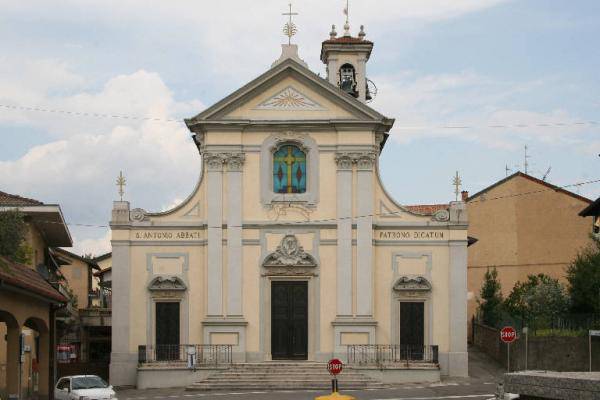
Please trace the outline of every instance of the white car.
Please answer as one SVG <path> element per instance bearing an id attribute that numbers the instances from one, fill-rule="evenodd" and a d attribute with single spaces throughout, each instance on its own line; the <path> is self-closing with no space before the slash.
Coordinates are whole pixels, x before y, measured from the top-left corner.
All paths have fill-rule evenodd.
<path id="1" fill-rule="evenodd" d="M 54 390 L 54 396 L 56 400 L 118 400 L 112 386 L 108 385 L 103 379 L 95 375 L 77 375 L 73 376 L 68 376 L 60 378 L 57 383 Z"/>

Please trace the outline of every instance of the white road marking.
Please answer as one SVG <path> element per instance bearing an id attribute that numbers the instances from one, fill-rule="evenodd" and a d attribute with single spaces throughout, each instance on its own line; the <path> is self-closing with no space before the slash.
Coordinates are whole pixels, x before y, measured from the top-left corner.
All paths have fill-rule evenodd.
<path id="1" fill-rule="evenodd" d="M 375 400 L 433 400 L 456 399 L 461 399 L 478 398 L 494 396 L 494 394 L 479 394 L 477 395 L 454 395 L 450 396 L 430 397 L 409 397 L 395 398 L 379 399 Z"/>

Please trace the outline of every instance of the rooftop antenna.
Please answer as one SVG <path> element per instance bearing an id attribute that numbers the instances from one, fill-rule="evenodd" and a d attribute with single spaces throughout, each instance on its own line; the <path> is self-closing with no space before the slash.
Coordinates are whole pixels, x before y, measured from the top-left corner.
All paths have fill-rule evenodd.
<path id="1" fill-rule="evenodd" d="M 547 181 L 546 180 L 548 176 L 551 171 L 552 167 L 550 165 L 547 170 L 544 174 L 542 178 L 543 181 Z"/>
<path id="2" fill-rule="evenodd" d="M 528 147 L 526 144 L 524 147 L 524 170 L 525 174 L 528 174 L 528 170 L 529 164 L 528 159 L 532 157 L 527 154 L 528 148 Z"/>
<path id="3" fill-rule="evenodd" d="M 510 172 L 512 172 L 512 171 L 511 167 L 510 169 L 507 163 L 505 166 L 505 173 L 508 178 Z"/>

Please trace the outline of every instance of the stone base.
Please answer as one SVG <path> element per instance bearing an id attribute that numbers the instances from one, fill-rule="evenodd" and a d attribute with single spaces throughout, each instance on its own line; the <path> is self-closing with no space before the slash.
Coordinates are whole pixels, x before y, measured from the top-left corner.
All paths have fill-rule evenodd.
<path id="1" fill-rule="evenodd" d="M 468 377 L 468 352 L 453 352 L 447 353 L 443 352 L 439 352 L 438 357 L 439 364 L 441 373 L 442 376 L 459 377 Z"/>
<path id="2" fill-rule="evenodd" d="M 109 375 L 109 383 L 116 387 L 120 387 L 135 386 L 137 377 L 138 354 L 134 353 L 111 353 L 111 358 Z"/>
<path id="3" fill-rule="evenodd" d="M 229 367 L 215 368 L 216 367 L 191 369 L 179 367 L 172 367 L 167 366 L 163 367 L 142 367 L 137 369 L 137 380 L 136 385 L 137 389 L 150 389 L 165 388 L 186 387 L 196 382 L 206 379 L 209 375 L 218 371 L 227 369 Z"/>
<path id="4" fill-rule="evenodd" d="M 359 367 L 353 366 L 349 368 L 354 370 L 385 384 L 425 383 L 436 382 L 440 382 L 440 370 L 436 367 L 426 367 L 420 368 L 414 367 L 409 369 L 405 368 L 401 368 L 387 367 L 383 369 L 376 367 Z"/>
<path id="5" fill-rule="evenodd" d="M 344 362 L 348 362 L 347 357 L 347 349 L 346 345 L 351 344 L 375 344 L 376 336 L 376 330 L 377 322 L 371 318 L 362 318 L 338 317 L 332 322 L 334 338 L 334 357 L 338 358 Z M 348 342 L 344 341 L 344 334 L 356 335 L 355 336 L 363 335 L 367 339 L 363 342 L 357 343 Z"/>
<path id="6" fill-rule="evenodd" d="M 246 331 L 247 321 L 241 318 L 208 318 L 203 321 L 203 331 L 204 343 L 209 344 L 219 344 L 232 345 L 232 360 L 234 363 L 245 362 L 247 361 L 245 348 L 246 338 Z M 233 342 L 218 341 L 220 337 L 226 338 L 233 337 L 238 339 Z"/>

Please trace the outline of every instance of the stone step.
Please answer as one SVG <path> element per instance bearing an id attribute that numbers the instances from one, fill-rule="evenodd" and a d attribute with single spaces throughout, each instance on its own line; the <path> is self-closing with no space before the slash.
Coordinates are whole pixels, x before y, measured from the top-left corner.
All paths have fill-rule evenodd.
<path id="1" fill-rule="evenodd" d="M 223 390 L 248 390 L 252 389 L 269 390 L 329 390 L 331 383 L 331 377 L 327 371 L 325 363 L 305 362 L 265 362 L 263 363 L 252 363 L 234 364 L 229 368 L 213 373 L 202 381 L 188 386 L 185 390 L 198 391 Z M 385 388 L 390 387 L 360 372 L 347 369 L 338 379 L 340 388 L 350 389 Z"/>

